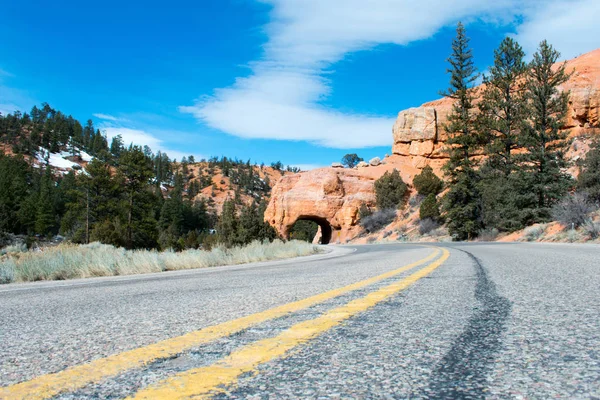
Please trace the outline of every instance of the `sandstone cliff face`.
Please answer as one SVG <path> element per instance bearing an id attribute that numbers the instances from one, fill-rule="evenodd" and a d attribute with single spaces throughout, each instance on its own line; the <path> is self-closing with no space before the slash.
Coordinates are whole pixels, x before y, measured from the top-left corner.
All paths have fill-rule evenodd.
<path id="1" fill-rule="evenodd" d="M 438 100 L 426 103 L 419 107 L 412 108 L 400 112 L 393 128 L 393 153 L 407 157 L 411 157 L 418 161 L 415 165 L 422 165 L 422 157 L 434 160 L 446 158 L 446 154 L 443 150 L 448 135 L 443 128 L 452 109 L 453 100 L 446 98 Z M 567 71 L 574 73 L 571 79 L 560 88 L 570 92 L 570 101 L 565 125 L 562 129 L 568 129 L 571 136 L 577 136 L 588 133 L 595 134 L 600 127 L 599 115 L 600 109 L 600 48 L 567 62 Z"/>
<path id="2" fill-rule="evenodd" d="M 362 230 L 357 224 L 360 204 L 374 205 L 375 199 L 373 183 L 387 171 L 398 169 L 405 182 L 411 183 L 414 176 L 425 166 L 430 165 L 439 175 L 447 157 L 444 148 L 447 137 L 443 127 L 452 108 L 452 99 L 440 99 L 400 112 L 392 130 L 393 138 L 392 147 L 393 155 L 382 160 L 381 164 L 361 162 L 354 170 L 338 168 L 324 168 L 284 177 L 273 188 L 270 202 L 264 218 L 285 237 L 295 222 L 300 219 L 310 219 L 320 224 L 320 233 L 326 239 L 331 237 L 331 242 L 344 242 L 352 239 Z M 570 91 L 569 109 L 564 129 L 568 129 L 572 137 L 590 134 L 600 134 L 600 49 L 568 61 L 568 71 L 575 71 L 571 79 L 561 89 Z M 567 156 L 580 158 L 583 147 L 580 142 Z"/>

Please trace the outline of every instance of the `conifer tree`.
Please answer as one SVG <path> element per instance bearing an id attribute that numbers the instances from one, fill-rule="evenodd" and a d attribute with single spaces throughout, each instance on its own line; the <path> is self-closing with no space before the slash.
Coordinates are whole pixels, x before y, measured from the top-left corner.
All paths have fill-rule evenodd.
<path id="1" fill-rule="evenodd" d="M 136 243 L 134 235 L 134 231 L 142 237 L 151 237 L 145 230 L 152 229 L 151 225 L 154 224 L 154 232 L 156 228 L 156 221 L 154 218 L 154 203 L 156 200 L 153 195 L 150 184 L 150 180 L 153 176 L 152 161 L 143 152 L 139 146 L 130 145 L 128 149 L 124 150 L 119 160 L 119 172 L 123 174 L 124 178 L 124 187 L 127 198 L 126 213 L 126 243 L 129 248 L 137 247 L 137 243 L 144 247 L 141 242 Z"/>
<path id="2" fill-rule="evenodd" d="M 476 236 L 481 227 L 481 221 L 480 194 L 477 188 L 477 174 L 474 169 L 475 163 L 472 157 L 481 144 L 481 139 L 475 129 L 475 107 L 473 103 L 475 94 L 473 86 L 478 76 L 473 61 L 472 51 L 469 47 L 469 42 L 463 24 L 459 23 L 457 27 L 457 33 L 452 45 L 452 55 L 448 58 L 451 68 L 447 70 L 451 76 L 449 89 L 443 95 L 454 100 L 452 111 L 444 128 L 449 135 L 447 140 L 449 160 L 444 167 L 445 174 L 449 179 L 450 189 L 444 200 L 449 232 L 455 240 L 463 240 L 472 238 Z"/>
<path id="3" fill-rule="evenodd" d="M 555 66 L 561 54 L 545 41 L 542 41 L 530 64 L 526 80 L 527 94 L 531 109 L 530 114 L 521 136 L 521 142 L 527 151 L 522 157 L 521 179 L 529 184 L 530 192 L 534 195 L 535 209 L 534 222 L 548 221 L 551 217 L 551 207 L 559 201 L 573 183 L 572 178 L 563 170 L 567 165 L 563 156 L 567 146 L 566 133 L 558 131 L 564 125 L 570 93 L 563 91 L 559 91 L 559 86 L 568 81 L 571 75 L 566 72 L 566 63 Z"/>
<path id="4" fill-rule="evenodd" d="M 486 144 L 484 148 L 487 158 L 479 172 L 481 180 L 479 188 L 482 196 L 482 219 L 487 228 L 495 228 L 501 231 L 513 231 L 522 228 L 527 217 L 523 211 L 523 206 L 527 201 L 529 191 L 514 173 L 518 169 L 518 160 L 514 152 L 520 148 L 520 140 L 525 120 L 530 116 L 525 87 L 525 78 L 527 71 L 527 65 L 524 61 L 524 52 L 518 43 L 511 38 L 505 38 L 495 52 L 494 64 L 490 69 L 490 75 L 484 77 L 485 88 L 479 106 L 478 127 Z"/>
<path id="5" fill-rule="evenodd" d="M 600 140 L 596 140 L 591 146 L 585 158 L 581 163 L 581 170 L 578 179 L 577 186 L 578 190 L 585 193 L 589 196 L 590 200 L 596 203 L 600 206 Z"/>
<path id="6" fill-rule="evenodd" d="M 36 210 L 35 229 L 36 233 L 44 235 L 48 234 L 54 227 L 56 223 L 54 208 L 54 195 L 53 191 L 54 187 L 54 183 L 52 175 L 51 168 L 47 166 L 41 179 L 37 204 Z"/>

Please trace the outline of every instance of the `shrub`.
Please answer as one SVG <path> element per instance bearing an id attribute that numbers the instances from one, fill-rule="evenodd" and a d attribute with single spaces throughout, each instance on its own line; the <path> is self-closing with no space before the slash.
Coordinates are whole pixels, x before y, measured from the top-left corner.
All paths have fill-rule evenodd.
<path id="1" fill-rule="evenodd" d="M 189 250 L 177 253 L 171 251 L 163 252 L 140 250 L 129 251 L 124 249 L 98 243 L 77 246 L 71 245 L 61 245 L 46 249 L 42 252 L 28 252 L 15 257 L 5 257 L 0 263 L 0 283 L 7 283 L 17 281 L 58 280 L 99 276 L 126 275 L 184 269 L 189 269 L 238 264 L 287 258 L 318 253 L 320 248 L 306 242 L 274 240 L 272 243 L 255 241 L 244 247 L 227 248 L 222 245 L 215 246 L 211 251 Z"/>
<path id="2" fill-rule="evenodd" d="M 581 193 L 575 193 L 574 195 L 570 195 L 566 197 L 553 207 L 552 211 L 552 215 L 554 219 L 569 228 L 574 227 L 576 228 L 582 225 L 589 220 L 589 214 L 597 208 L 589 201 L 587 196 Z"/>
<path id="3" fill-rule="evenodd" d="M 495 241 L 499 234 L 499 233 L 498 229 L 494 228 L 488 228 L 480 230 L 479 236 L 478 236 L 480 240 L 489 242 L 491 241 Z"/>
<path id="4" fill-rule="evenodd" d="M 588 236 L 592 239 L 596 239 L 600 237 L 600 222 L 595 222 L 591 220 L 588 220 L 584 225 L 584 230 Z"/>
<path id="5" fill-rule="evenodd" d="M 415 176 L 413 180 L 413 184 L 415 188 L 420 195 L 427 196 L 431 194 L 437 195 L 442 191 L 443 187 L 443 181 L 434 173 L 432 168 L 428 165 L 423 169 L 421 173 Z"/>
<path id="6" fill-rule="evenodd" d="M 424 199 L 424 196 L 420 194 L 417 194 L 417 195 L 410 197 L 408 201 L 410 206 L 413 207 L 420 206 L 420 205 Z"/>
<path id="7" fill-rule="evenodd" d="M 580 163 L 581 169 L 577 183 L 578 189 L 587 193 L 592 201 L 600 204 L 600 140 L 596 140 L 592 145 L 584 160 Z"/>
<path id="8" fill-rule="evenodd" d="M 358 211 L 359 219 L 363 220 L 362 219 L 372 215 L 373 213 L 373 211 L 367 205 L 363 203 Z"/>
<path id="9" fill-rule="evenodd" d="M 15 277 L 15 262 L 11 259 L 5 260 L 7 261 L 0 262 L 0 284 L 4 284 L 13 282 Z"/>
<path id="10" fill-rule="evenodd" d="M 439 206 L 437 201 L 436 194 L 430 193 L 423 201 L 420 206 L 419 212 L 421 221 L 422 220 L 430 219 L 437 222 L 440 218 L 440 213 Z"/>
<path id="11" fill-rule="evenodd" d="M 392 209 L 396 209 L 406 201 L 408 190 L 407 186 L 403 181 L 398 171 L 395 168 L 391 173 L 387 172 L 374 183 L 377 207 L 381 210 Z"/>
<path id="12" fill-rule="evenodd" d="M 527 241 L 534 241 L 540 238 L 545 232 L 546 227 L 543 225 L 535 225 L 537 226 L 532 226 L 525 228 L 524 232 L 524 236 Z"/>
<path id="13" fill-rule="evenodd" d="M 377 231 L 391 223 L 395 219 L 397 214 L 395 209 L 386 209 L 381 211 L 378 211 L 367 217 L 360 220 L 360 225 L 368 232 L 373 232 Z"/>
<path id="14" fill-rule="evenodd" d="M 567 233 L 567 240 L 571 243 L 575 242 L 579 240 L 580 240 L 580 236 L 578 232 L 576 230 L 572 229 L 570 229 Z"/>
<path id="15" fill-rule="evenodd" d="M 439 227 L 439 224 L 434 220 L 430 218 L 426 218 L 428 219 L 424 219 L 419 222 L 419 232 L 421 235 L 425 235 L 433 231 Z"/>
<path id="16" fill-rule="evenodd" d="M 0 250 L 0 255 L 3 255 L 13 253 L 22 253 L 27 251 L 27 247 L 25 243 L 19 243 L 11 245 L 10 245 Z"/>

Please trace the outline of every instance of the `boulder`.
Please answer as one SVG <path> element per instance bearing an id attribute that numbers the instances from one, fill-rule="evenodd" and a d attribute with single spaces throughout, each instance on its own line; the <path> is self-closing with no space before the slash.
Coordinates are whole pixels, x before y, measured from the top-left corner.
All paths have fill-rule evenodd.
<path id="1" fill-rule="evenodd" d="M 424 107 L 422 106 L 408 109 L 400 112 L 393 127 L 393 137 L 394 143 L 409 143 L 416 140 L 437 140 L 437 126 L 436 111 L 434 107 Z"/>
<path id="2" fill-rule="evenodd" d="M 373 157 L 369 162 L 370 165 L 373 166 L 377 166 L 381 164 L 381 159 L 378 157 Z"/>
<path id="3" fill-rule="evenodd" d="M 361 168 L 368 167 L 369 165 L 368 163 L 364 161 L 360 161 L 356 166 L 356 167 Z"/>
<path id="4" fill-rule="evenodd" d="M 332 168 L 344 168 L 344 167 L 341 163 L 337 162 L 333 162 L 331 165 Z"/>

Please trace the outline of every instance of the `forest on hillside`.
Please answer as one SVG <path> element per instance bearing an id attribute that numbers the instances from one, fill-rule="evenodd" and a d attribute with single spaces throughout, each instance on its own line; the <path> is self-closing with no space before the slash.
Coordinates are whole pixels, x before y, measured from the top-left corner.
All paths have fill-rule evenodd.
<path id="1" fill-rule="evenodd" d="M 153 152 L 148 146 L 126 145 L 119 135 L 110 140 L 88 120 L 84 126 L 74 118 L 43 104 L 27 113 L 17 112 L 0 116 L 0 214 L 0 243 L 11 235 L 26 235 L 29 242 L 60 235 L 75 243 L 101 242 L 130 249 L 170 249 L 209 248 L 218 242 L 230 246 L 246 244 L 253 240 L 273 240 L 278 234 L 262 220 L 271 187 L 268 176 L 263 172 L 264 166 L 225 157 L 195 160 L 193 156 L 185 157 L 180 161 L 172 160 L 162 151 Z M 214 204 L 215 191 L 224 190 L 216 184 L 213 178 L 218 175 L 229 182 L 227 198 L 222 205 L 220 215 Z M 282 172 L 298 172 L 297 168 L 283 166 L 282 162 L 274 162 L 270 168 Z M 71 161 L 70 169 L 53 165 L 54 158 Z M 198 196 L 204 188 L 210 193 L 206 196 Z"/>

